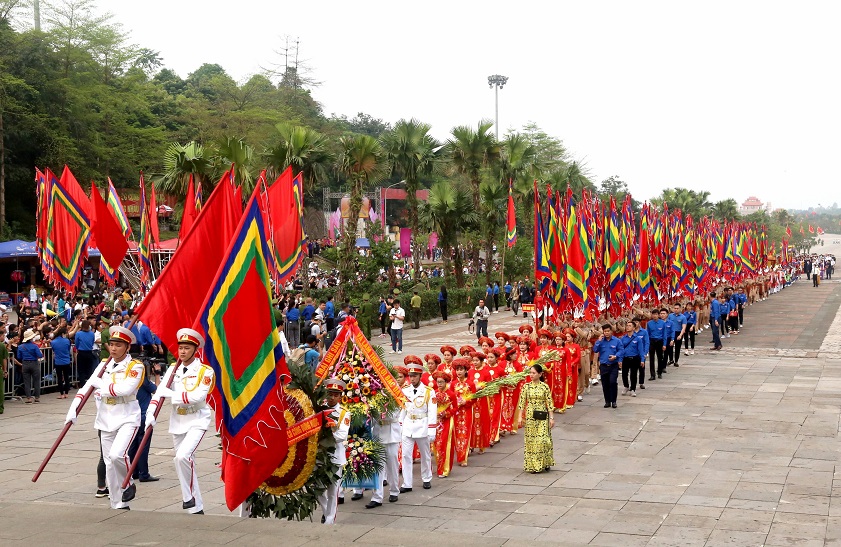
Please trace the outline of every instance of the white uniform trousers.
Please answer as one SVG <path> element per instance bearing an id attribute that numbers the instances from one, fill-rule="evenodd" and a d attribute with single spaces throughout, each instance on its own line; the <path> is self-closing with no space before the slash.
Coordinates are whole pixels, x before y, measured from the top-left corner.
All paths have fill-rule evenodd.
<path id="1" fill-rule="evenodd" d="M 125 424 L 115 431 L 111 432 L 101 431 L 100 438 L 102 453 L 106 468 L 106 483 L 108 487 L 110 504 L 112 509 L 122 509 L 130 505 L 122 501 L 123 490 L 122 485 L 125 479 L 130 462 L 127 453 L 129 448 L 138 429 L 136 425 Z"/>
<path id="2" fill-rule="evenodd" d="M 336 482 L 330 485 L 318 499 L 318 502 L 322 510 L 324 518 L 324 524 L 334 524 L 337 516 L 338 492 L 342 481 L 341 476 Z"/>
<path id="3" fill-rule="evenodd" d="M 403 488 L 412 488 L 413 478 L 413 453 L 414 445 L 417 444 L 421 458 L 420 469 L 423 482 L 431 482 L 432 477 L 430 441 L 428 437 L 416 438 L 402 437 L 402 462 L 403 484 Z"/>
<path id="4" fill-rule="evenodd" d="M 174 462 L 181 488 L 183 503 L 195 498 L 195 506 L 187 510 L 190 514 L 203 510 L 203 504 L 195 467 L 194 454 L 206 431 L 202 429 L 191 429 L 183 434 L 172 434 L 175 451 Z"/>
<path id="5" fill-rule="evenodd" d="M 372 496 L 371 501 L 382 503 L 384 495 L 383 481 L 389 479 L 389 494 L 395 496 L 399 495 L 399 487 L 398 478 L 399 469 L 398 452 L 400 447 L 399 443 L 384 444 L 386 455 L 386 459 L 383 473 L 378 480 L 378 484 Z"/>

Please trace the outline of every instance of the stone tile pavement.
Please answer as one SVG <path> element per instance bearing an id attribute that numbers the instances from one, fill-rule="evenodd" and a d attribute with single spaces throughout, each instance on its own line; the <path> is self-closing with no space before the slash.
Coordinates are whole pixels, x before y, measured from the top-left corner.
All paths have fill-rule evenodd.
<path id="1" fill-rule="evenodd" d="M 93 498 L 98 449 L 88 409 L 37 484 L 29 479 L 59 430 L 67 404 L 47 396 L 39 406 L 9 403 L 0 421 L 0 539 L 4 545 L 61 543 L 67 545 L 310 544 L 331 545 L 355 542 L 376 545 L 454 544 L 511 545 L 541 543 L 571 545 L 841 545 L 841 454 L 838 447 L 841 381 L 837 347 L 841 347 L 840 285 L 827 283 L 816 289 L 801 282 L 764 301 L 748 308 L 743 334 L 726 339 L 723 352 L 707 352 L 708 330 L 699 335 L 696 355 L 683 355 L 680 368 L 670 368 L 662 380 L 650 382 L 637 398 L 621 397 L 616 410 L 602 408 L 599 387 L 573 409 L 558 418 L 553 432 L 556 464 L 550 473 L 535 475 L 522 473 L 522 436 L 509 437 L 483 455 L 471 456 L 469 468 L 455 468 L 450 479 L 433 479 L 433 488 L 400 495 L 400 501 L 370 511 L 350 498 L 340 508 L 338 526 L 236 519 L 225 510 L 216 464 L 220 460 L 215 438 L 204 439 L 197 457 L 208 515 L 201 518 L 182 515 L 168 435 L 155 433 L 151 458 L 152 471 L 163 480 L 141 485 L 130 513 L 109 511 L 106 501 Z M 422 354 L 446 342 L 461 344 L 471 340 L 462 321 L 405 331 L 406 351 Z M 521 321 L 502 311 L 491 318 L 491 330 L 514 330 Z M 787 339 L 787 347 L 774 343 L 768 332 Z"/>

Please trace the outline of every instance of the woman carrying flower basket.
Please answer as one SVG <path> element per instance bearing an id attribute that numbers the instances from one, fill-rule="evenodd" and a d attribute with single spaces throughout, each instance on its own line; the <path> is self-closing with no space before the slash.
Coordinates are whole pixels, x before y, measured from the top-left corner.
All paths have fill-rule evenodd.
<path id="1" fill-rule="evenodd" d="M 517 385 L 512 387 L 505 386 L 501 388 L 501 402 L 500 406 L 501 410 L 500 431 L 500 435 L 512 434 L 516 434 L 517 430 L 516 419 L 517 406 L 519 401 L 522 382 Z M 506 376 L 516 373 L 522 372 L 524 366 L 516 359 L 512 361 L 506 361 L 504 371 Z"/>

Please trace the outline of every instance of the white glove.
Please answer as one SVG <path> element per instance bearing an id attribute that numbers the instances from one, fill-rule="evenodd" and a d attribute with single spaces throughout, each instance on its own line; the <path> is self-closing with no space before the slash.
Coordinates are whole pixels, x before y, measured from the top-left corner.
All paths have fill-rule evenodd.
<path id="1" fill-rule="evenodd" d="M 434 442 L 436 438 L 436 434 L 435 433 L 431 433 L 433 434 L 428 435 L 429 442 L 432 443 Z"/>
<path id="2" fill-rule="evenodd" d="M 106 382 L 103 378 L 95 376 L 91 376 L 88 382 L 96 389 L 101 390 L 105 390 L 106 386 L 111 382 Z"/>
<path id="3" fill-rule="evenodd" d="M 159 385 L 154 393 L 160 398 L 168 397 L 173 399 L 175 392 L 163 385 Z"/>
<path id="4" fill-rule="evenodd" d="M 78 408 L 80 401 L 78 398 L 74 398 L 69 410 L 66 416 L 65 423 L 71 423 L 75 424 L 77 420 L 77 416 Z"/>
<path id="5" fill-rule="evenodd" d="M 153 411 L 151 411 L 146 413 L 145 418 L 145 429 L 148 429 L 150 427 L 154 427 L 156 424 L 156 419 Z"/>

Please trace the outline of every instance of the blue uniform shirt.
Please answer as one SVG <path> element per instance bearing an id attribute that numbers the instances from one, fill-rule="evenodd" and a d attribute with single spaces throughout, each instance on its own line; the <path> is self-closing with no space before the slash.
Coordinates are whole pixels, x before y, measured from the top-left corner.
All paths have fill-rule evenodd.
<path id="1" fill-rule="evenodd" d="M 153 339 L 151 331 L 147 325 L 141 324 L 138 329 L 137 338 L 138 345 L 142 346 L 151 345 L 153 344 Z"/>
<path id="2" fill-rule="evenodd" d="M 508 295 L 510 294 L 512 290 L 512 285 L 511 287 L 510 283 L 506 283 L 506 284 L 504 287 L 504 291 L 506 295 Z"/>
<path id="3" fill-rule="evenodd" d="M 30 342 L 23 343 L 18 346 L 17 357 L 19 361 L 36 361 L 44 357 L 39 347 L 34 342 L 28 341 Z"/>
<path id="4" fill-rule="evenodd" d="M 695 311 L 687 311 L 683 313 L 686 320 L 686 324 L 689 325 L 695 325 L 697 322 L 697 315 Z"/>
<path id="5" fill-rule="evenodd" d="M 287 312 L 286 318 L 288 322 L 295 322 L 299 321 L 300 317 L 300 310 L 296 307 L 291 307 Z"/>
<path id="6" fill-rule="evenodd" d="M 306 305 L 301 313 L 301 317 L 306 321 L 311 321 L 315 311 L 315 307 L 311 305 L 307 305 L 307 307 Z"/>
<path id="7" fill-rule="evenodd" d="M 70 350 L 71 346 L 70 342 L 66 337 L 60 336 L 51 341 L 51 345 L 54 355 L 54 363 L 57 365 L 71 365 L 71 354 Z"/>
<path id="8" fill-rule="evenodd" d="M 627 334 L 620 339 L 622 343 L 623 351 L 623 358 L 636 357 L 642 357 L 643 341 L 635 332 L 630 334 Z"/>
<path id="9" fill-rule="evenodd" d="M 720 302 L 716 299 L 713 299 L 711 303 L 711 315 L 713 321 L 719 319 L 723 312 L 722 311 Z"/>
<path id="10" fill-rule="evenodd" d="M 650 349 L 650 341 L 648 331 L 641 328 L 634 334 L 641 339 L 642 343 L 642 351 L 641 356 L 643 361 L 648 354 Z"/>
<path id="11" fill-rule="evenodd" d="M 149 379 L 148 375 L 144 375 L 144 381 L 140 385 L 136 395 L 136 398 L 140 407 L 141 415 L 145 423 L 145 414 L 151 401 L 152 397 L 156 390 L 157 386 Z"/>
<path id="12" fill-rule="evenodd" d="M 612 335 L 610 339 L 605 338 L 597 341 L 593 348 L 593 352 L 599 354 L 599 364 L 616 364 L 621 363 L 623 356 L 623 348 L 622 343 L 619 339 Z M 616 358 L 612 360 L 609 357 L 613 354 Z"/>
<path id="13" fill-rule="evenodd" d="M 670 323 L 672 331 L 672 338 L 680 334 L 682 327 L 687 324 L 685 316 L 681 313 L 678 314 L 672 313 L 668 315 L 668 320 Z"/>
<path id="14" fill-rule="evenodd" d="M 496 283 L 493 287 L 493 293 L 494 295 L 498 295 L 499 293 L 499 287 Z"/>
<path id="15" fill-rule="evenodd" d="M 74 343 L 77 351 L 92 351 L 94 343 L 94 332 L 91 330 L 87 331 L 79 331 L 75 334 L 74 339 Z"/>
<path id="16" fill-rule="evenodd" d="M 650 340 L 667 340 L 666 326 L 667 328 L 666 322 L 658 318 L 659 319 L 649 320 L 646 327 Z"/>
<path id="17" fill-rule="evenodd" d="M 325 309 L 324 313 L 326 318 L 331 318 L 331 319 L 335 317 L 335 309 L 333 301 L 331 300 L 332 301 L 327 301 L 325 305 Z"/>

